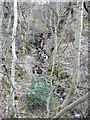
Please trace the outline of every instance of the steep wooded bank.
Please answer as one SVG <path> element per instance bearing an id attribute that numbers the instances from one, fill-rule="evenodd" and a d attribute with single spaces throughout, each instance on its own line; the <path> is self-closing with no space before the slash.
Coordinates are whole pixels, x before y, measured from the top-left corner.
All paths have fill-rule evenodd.
<path id="1" fill-rule="evenodd" d="M 61 117 L 66 118 L 77 118 L 88 117 L 88 93 L 88 76 L 88 70 L 87 66 L 88 62 L 88 34 L 87 36 L 88 28 L 88 23 L 89 3 L 77 2 L 52 2 L 43 4 L 39 4 L 38 2 L 29 3 L 25 2 L 18 2 L 14 0 L 14 2 L 0 2 L 0 14 L 1 12 L 0 21 L 0 66 L 0 92 L 1 90 L 0 97 L 1 98 L 0 105 L 0 118 L 5 117 L 20 117 L 25 118 L 23 117 L 28 117 L 39 118 L 37 117 L 46 118 L 44 117 L 51 118 Z"/>

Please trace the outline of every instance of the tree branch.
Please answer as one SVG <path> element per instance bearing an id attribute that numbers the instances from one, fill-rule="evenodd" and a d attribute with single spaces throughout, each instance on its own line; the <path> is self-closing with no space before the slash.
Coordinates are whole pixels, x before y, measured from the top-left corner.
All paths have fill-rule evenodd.
<path id="1" fill-rule="evenodd" d="M 84 101 L 89 98 L 90 93 L 87 93 L 87 94 L 80 98 L 74 102 L 67 106 L 54 116 L 53 118 L 56 118 L 61 116 L 66 112 L 76 106 L 80 103 Z"/>

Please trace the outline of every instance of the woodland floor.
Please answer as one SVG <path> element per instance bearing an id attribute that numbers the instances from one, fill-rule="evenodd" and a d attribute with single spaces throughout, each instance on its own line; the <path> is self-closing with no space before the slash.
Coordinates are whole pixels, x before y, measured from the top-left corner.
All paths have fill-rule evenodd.
<path id="1" fill-rule="evenodd" d="M 25 64 L 25 66 L 24 66 L 27 72 L 26 76 L 27 80 L 21 79 L 23 80 L 20 80 L 18 84 L 16 81 L 16 90 L 15 95 L 19 97 L 17 98 L 19 99 L 15 100 L 15 108 L 16 106 L 15 116 L 20 118 L 24 118 L 28 117 L 33 118 L 39 118 L 37 117 L 44 118 L 46 115 L 47 111 L 44 109 L 39 107 L 33 108 L 29 110 L 26 107 L 25 109 L 25 105 L 26 103 L 24 94 L 25 92 L 23 91 L 25 87 L 30 86 L 31 84 L 29 80 L 27 79 L 31 77 L 30 73 L 31 69 L 30 71 L 30 65 L 32 65 L 32 59 L 31 61 L 32 56 L 27 56 L 23 61 Z M 83 85 L 83 89 L 81 88 L 77 89 L 74 95 L 74 99 L 78 99 L 78 97 L 83 96 L 85 94 L 86 94 L 88 86 L 88 71 L 87 67 L 88 63 L 88 53 L 87 55 L 88 49 L 88 38 L 87 38 L 83 36 L 82 35 L 81 48 L 81 55 L 80 68 L 81 78 L 78 85 L 82 87 Z M 72 58 L 72 53 L 73 47 L 71 43 L 66 50 L 62 57 L 62 63 L 67 71 L 72 74 L 72 70 L 73 71 L 71 62 Z M 0 106 L 0 111 L 1 115 L 0 115 L 1 117 L 0 118 L 5 117 L 7 117 L 8 109 L 8 95 L 7 98 L 5 101 L 6 105 L 5 109 L 6 109 L 2 114 L 2 109 Z M 86 116 L 86 112 L 85 110 L 88 106 L 87 103 L 84 103 L 85 107 L 86 107 L 85 109 L 83 105 L 83 104 L 79 105 L 78 108 L 82 108 L 82 113 L 80 113 L 84 116 Z M 66 44 L 63 44 L 62 47 L 66 46 Z M 20 61 L 19 59 L 19 62 L 22 62 L 22 60 Z"/>

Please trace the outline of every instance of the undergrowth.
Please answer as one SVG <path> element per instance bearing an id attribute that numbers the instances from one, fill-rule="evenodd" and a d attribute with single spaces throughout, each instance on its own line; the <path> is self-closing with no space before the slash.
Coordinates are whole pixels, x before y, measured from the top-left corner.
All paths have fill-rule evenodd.
<path id="1" fill-rule="evenodd" d="M 27 104 L 29 108 L 35 107 L 39 107 L 47 109 L 46 108 L 47 104 L 47 100 L 50 92 L 51 91 L 51 87 L 49 83 L 50 81 L 49 77 L 45 76 L 34 75 L 31 81 L 31 85 L 28 89 L 32 90 L 31 91 L 31 93 L 25 92 L 27 93 L 26 96 Z M 53 106 L 54 102 L 55 102 L 54 95 L 52 94 L 50 102 L 50 106 Z"/>

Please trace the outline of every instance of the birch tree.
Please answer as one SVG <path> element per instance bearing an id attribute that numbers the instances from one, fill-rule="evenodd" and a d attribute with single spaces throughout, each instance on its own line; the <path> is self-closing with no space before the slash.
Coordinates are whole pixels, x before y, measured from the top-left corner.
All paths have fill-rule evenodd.
<path id="1" fill-rule="evenodd" d="M 15 106 L 14 103 L 14 89 L 13 88 L 15 85 L 15 67 L 17 56 L 16 58 L 15 47 L 15 39 L 16 35 L 17 23 L 17 0 L 14 0 L 14 23 L 12 33 L 12 55 L 13 59 L 12 57 L 11 71 L 11 80 L 13 87 L 11 85 L 10 98 L 10 99 L 9 103 L 10 101 L 9 105 L 10 103 L 9 110 L 9 115 L 10 117 L 14 117 L 14 111 L 15 113 L 14 106 Z"/>

